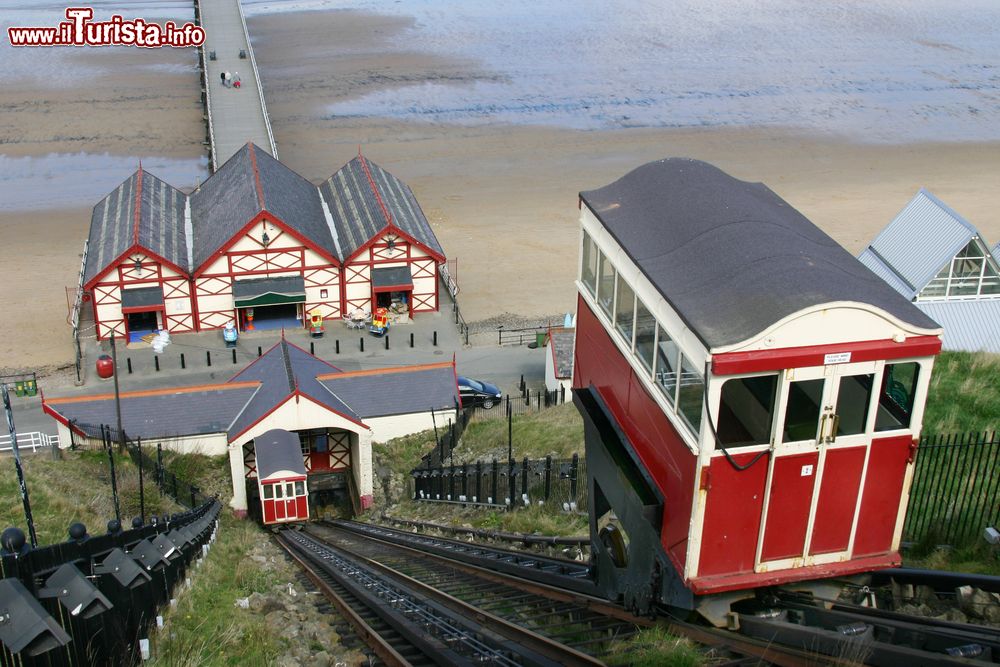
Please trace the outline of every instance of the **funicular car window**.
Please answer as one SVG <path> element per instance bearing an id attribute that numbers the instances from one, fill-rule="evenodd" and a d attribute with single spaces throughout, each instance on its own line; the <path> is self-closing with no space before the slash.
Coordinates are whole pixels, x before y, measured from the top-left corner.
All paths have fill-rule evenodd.
<path id="1" fill-rule="evenodd" d="M 275 498 L 280 499 L 283 497 L 283 484 L 280 483 L 276 484 L 269 485 L 274 487 Z"/>
<path id="2" fill-rule="evenodd" d="M 600 252 L 600 270 L 597 294 L 597 298 L 598 304 L 601 309 L 609 318 L 612 316 L 616 269 L 614 267 L 604 254 Z"/>
<path id="3" fill-rule="evenodd" d="M 766 375 L 726 380 L 722 388 L 718 420 L 717 435 L 722 445 L 730 448 L 770 443 L 778 378 L 777 374 Z"/>
<path id="4" fill-rule="evenodd" d="M 263 498 L 267 500 L 273 499 L 273 494 L 272 485 L 268 484 L 263 485 Z"/>
<path id="5" fill-rule="evenodd" d="M 619 276 L 617 283 L 617 288 L 615 322 L 615 328 L 624 338 L 629 348 L 631 348 L 634 322 L 634 306 L 635 298 L 634 291 L 628 283 Z"/>
<path id="6" fill-rule="evenodd" d="M 304 495 L 304 483 L 301 481 L 297 481 L 295 484 L 295 495 L 299 496 Z"/>
<path id="7" fill-rule="evenodd" d="M 848 435 L 857 435 L 865 432 L 869 412 L 874 374 L 862 374 L 860 375 L 844 376 L 840 380 L 836 406 L 837 424 L 837 436 Z"/>
<path id="8" fill-rule="evenodd" d="M 903 362 L 905 363 L 886 364 L 879 396 L 879 401 L 875 427 L 875 431 L 884 431 L 909 427 L 913 408 L 919 372 L 919 365 L 915 362 Z"/>
<path id="9" fill-rule="evenodd" d="M 636 299 L 635 344 L 635 355 L 648 371 L 652 371 L 655 351 L 655 344 L 656 322 L 653 316 L 640 299 Z"/>
<path id="10" fill-rule="evenodd" d="M 664 329 L 658 325 L 658 335 L 657 354 L 654 380 L 670 404 L 674 405 L 676 399 L 677 377 L 677 370 L 680 354 L 680 350 Z"/>
<path id="11" fill-rule="evenodd" d="M 704 381 L 696 366 L 687 357 L 682 355 L 681 360 L 681 374 L 679 382 L 678 405 L 678 411 L 697 435 L 700 430 L 704 392 Z"/>
<path id="12" fill-rule="evenodd" d="M 814 439 L 817 435 L 824 383 L 825 379 L 815 379 L 791 382 L 789 386 L 783 432 L 783 441 L 788 442 L 794 442 Z"/>
<path id="13" fill-rule="evenodd" d="M 598 261 L 598 251 L 591 237 L 584 231 L 582 254 L 581 281 L 591 294 L 595 294 L 597 277 Z"/>

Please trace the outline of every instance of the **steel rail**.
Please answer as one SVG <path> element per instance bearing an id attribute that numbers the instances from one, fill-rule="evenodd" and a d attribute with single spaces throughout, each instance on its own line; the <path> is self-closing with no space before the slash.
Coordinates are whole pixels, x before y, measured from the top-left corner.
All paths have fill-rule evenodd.
<path id="1" fill-rule="evenodd" d="M 352 530 L 350 526 L 338 526 L 344 529 L 370 540 L 416 555 L 429 558 L 491 582 L 515 588 L 612 618 L 632 623 L 640 627 L 661 627 L 673 634 L 704 645 L 752 657 L 780 667 L 813 667 L 818 664 L 836 664 L 840 662 L 823 656 L 821 661 L 816 653 L 791 647 L 777 646 L 771 642 L 737 634 L 730 631 L 696 625 L 668 616 L 657 619 L 637 617 L 622 607 L 604 599 L 509 574 L 504 574 L 460 560 L 461 554 L 440 555 L 422 550 L 416 547 L 397 543 Z"/>
<path id="2" fill-rule="evenodd" d="M 313 566 L 308 562 L 287 542 L 281 533 L 275 536 L 275 540 L 302 569 L 308 578 L 322 591 L 324 595 L 338 610 L 352 627 L 357 636 L 369 646 L 374 653 L 390 667 L 412 667 L 412 663 L 406 659 L 388 642 L 366 622 L 354 608 L 349 604 L 318 574 Z"/>
<path id="3" fill-rule="evenodd" d="M 379 562 L 342 545 L 336 545 L 338 549 L 350 554 L 363 564 L 391 578 L 403 583 L 407 587 L 437 601 L 447 608 L 465 617 L 487 626 L 493 631 L 562 664 L 602 666 L 603 662 L 591 656 L 538 634 L 426 584 L 389 566 Z M 324 538 L 310 533 L 319 540 Z"/>

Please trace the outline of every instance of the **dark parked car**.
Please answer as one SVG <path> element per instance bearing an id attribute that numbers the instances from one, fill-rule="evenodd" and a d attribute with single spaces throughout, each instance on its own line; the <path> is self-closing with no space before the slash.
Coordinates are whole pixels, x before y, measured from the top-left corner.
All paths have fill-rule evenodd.
<path id="1" fill-rule="evenodd" d="M 458 376 L 457 381 L 463 407 L 467 407 L 479 405 L 487 409 L 491 408 L 494 404 L 499 403 L 502 397 L 502 393 L 498 387 L 490 383 L 467 378 L 462 376 Z"/>

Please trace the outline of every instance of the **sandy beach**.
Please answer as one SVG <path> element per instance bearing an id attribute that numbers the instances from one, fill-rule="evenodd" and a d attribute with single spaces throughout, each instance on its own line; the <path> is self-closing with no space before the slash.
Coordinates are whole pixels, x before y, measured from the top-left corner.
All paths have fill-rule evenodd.
<path id="1" fill-rule="evenodd" d="M 412 186 L 449 257 L 457 258 L 461 308 L 470 322 L 507 312 L 530 316 L 565 312 L 573 308 L 577 228 L 577 192 L 606 184 L 646 161 L 672 156 L 706 159 L 738 177 L 765 183 L 854 253 L 858 251 L 924 186 L 976 225 L 991 244 L 1000 240 L 1000 144 L 989 142 L 864 143 L 864 136 L 848 138 L 777 127 L 685 129 L 649 128 L 590 130 L 499 123 L 472 125 L 401 121 L 377 117 L 343 118 L 330 113 L 330 104 L 422 80 L 457 86 L 496 76 L 475 62 L 400 49 L 397 40 L 412 24 L 404 18 L 347 11 L 279 13 L 253 17 L 249 24 L 281 160 L 314 182 L 324 179 L 361 150 Z M 72 362 L 65 289 L 75 282 L 92 206 L 135 168 L 133 158 L 154 155 L 183 162 L 204 158 L 204 129 L 193 52 L 158 50 L 148 56 L 168 66 L 151 78 L 148 67 L 130 61 L 131 53 L 103 52 L 101 66 L 108 74 L 68 87 L 51 87 L 29 79 L 9 83 L 0 106 L 0 157 L 42 159 L 55 153 L 127 157 L 118 179 L 101 192 L 47 206 L 44 186 L 39 186 L 38 206 L 0 211 L 4 242 L 0 247 L 0 300 L 8 309 L 0 324 L 0 368 L 34 369 Z M 62 168 L 74 178 L 89 179 L 86 158 Z M 191 185 L 161 174 L 179 188 Z"/>

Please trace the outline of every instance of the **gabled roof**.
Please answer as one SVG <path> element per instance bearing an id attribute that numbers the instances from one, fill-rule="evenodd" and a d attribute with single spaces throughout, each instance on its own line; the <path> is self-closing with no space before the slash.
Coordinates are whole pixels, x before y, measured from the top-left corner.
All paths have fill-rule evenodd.
<path id="1" fill-rule="evenodd" d="M 124 430 L 130 437 L 155 438 L 216 433 L 224 433 L 232 421 L 260 387 L 259 383 L 251 382 L 174 388 L 121 393 L 122 421 Z M 45 411 L 66 421 L 93 426 L 116 423 L 116 408 L 113 394 L 46 399 L 44 403 Z"/>
<path id="2" fill-rule="evenodd" d="M 738 180 L 713 166 L 697 160 L 673 158 L 644 164 L 610 185 L 580 194 L 582 200 L 697 337 L 711 350 L 747 340 L 783 318 L 808 308 L 834 302 L 858 302 L 872 305 L 919 329 L 936 330 L 940 327 L 765 185 Z"/>
<path id="3" fill-rule="evenodd" d="M 887 282 L 905 297 L 912 300 L 958 252 L 962 250 L 978 232 L 974 226 L 923 187 L 859 256 L 859 260 Z"/>
<path id="4" fill-rule="evenodd" d="M 942 349 L 951 351 L 955 350 L 973 352 L 980 351 L 1000 353 L 1000 299 L 968 299 L 960 300 L 919 301 L 916 305 L 929 316 L 941 324 L 944 330 Z"/>
<path id="5" fill-rule="evenodd" d="M 451 361 L 419 366 L 388 368 L 320 375 L 318 380 L 332 392 L 353 406 L 357 406 L 365 419 L 387 415 L 417 413 L 454 408 L 460 401 L 454 367 Z"/>
<path id="6" fill-rule="evenodd" d="M 234 421 L 228 432 L 231 440 L 268 414 L 298 391 L 331 410 L 359 423 L 361 419 L 353 409 L 316 380 L 317 375 L 340 371 L 336 368 L 283 339 L 232 378 L 230 382 L 256 381 L 261 383 L 261 389 Z"/>
<path id="7" fill-rule="evenodd" d="M 393 227 L 424 246 L 443 261 L 445 255 L 414 195 L 406 184 L 379 166 L 359 154 L 318 187 L 328 207 L 337 233 L 341 259 L 345 261 L 387 227 Z"/>
<path id="8" fill-rule="evenodd" d="M 87 260 L 84 272 L 84 282 L 89 283 L 124 253 L 134 246 L 140 246 L 160 256 L 183 270 L 188 269 L 187 246 L 184 225 L 186 198 L 183 193 L 140 167 L 140 168 L 95 206 L 92 215 Z"/>
<path id="9" fill-rule="evenodd" d="M 1000 263 L 1000 241 L 990 250 L 992 255 L 999 265 Z"/>
<path id="10" fill-rule="evenodd" d="M 195 239 L 192 271 L 200 267 L 262 211 L 267 211 L 300 235 L 334 256 L 333 241 L 316 187 L 308 181 L 253 144 L 247 143 L 190 195 L 191 210 Z"/>

